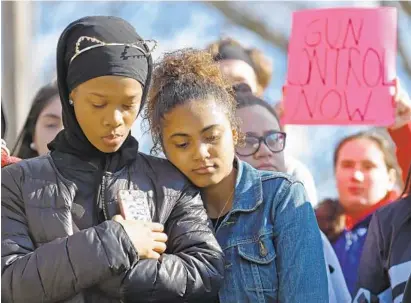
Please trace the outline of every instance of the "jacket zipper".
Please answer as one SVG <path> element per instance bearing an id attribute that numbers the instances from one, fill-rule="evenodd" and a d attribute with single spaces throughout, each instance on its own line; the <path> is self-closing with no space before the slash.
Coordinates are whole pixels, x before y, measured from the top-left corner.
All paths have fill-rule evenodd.
<path id="1" fill-rule="evenodd" d="M 105 168 L 102 174 L 102 180 L 100 186 L 99 204 L 101 204 L 102 205 L 104 220 L 109 220 L 108 212 L 106 203 L 105 199 L 106 183 L 106 174 L 108 166 L 108 162 L 106 158 L 106 161 Z"/>
<path id="2" fill-rule="evenodd" d="M 100 200 L 101 206 L 102 204 L 104 219 L 105 221 L 108 220 L 108 216 L 106 207 L 105 198 L 105 189 L 106 177 L 105 173 L 103 173 L 101 187 Z"/>

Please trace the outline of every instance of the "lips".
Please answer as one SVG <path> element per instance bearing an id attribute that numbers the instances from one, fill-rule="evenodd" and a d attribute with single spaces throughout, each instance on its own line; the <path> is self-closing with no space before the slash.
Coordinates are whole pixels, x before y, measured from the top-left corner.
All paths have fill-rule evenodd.
<path id="1" fill-rule="evenodd" d="M 350 194 L 355 195 L 359 195 L 363 193 L 364 191 L 364 189 L 360 187 L 350 186 L 352 187 L 348 187 L 348 190 Z"/>
<path id="2" fill-rule="evenodd" d="M 193 172 L 200 175 L 204 175 L 213 173 L 216 169 L 217 168 L 213 165 L 206 165 L 195 169 L 193 169 Z"/>
<path id="3" fill-rule="evenodd" d="M 107 145 L 110 146 L 115 146 L 119 145 L 122 141 L 122 135 L 114 134 L 113 134 L 106 136 L 102 137 L 103 142 Z"/>

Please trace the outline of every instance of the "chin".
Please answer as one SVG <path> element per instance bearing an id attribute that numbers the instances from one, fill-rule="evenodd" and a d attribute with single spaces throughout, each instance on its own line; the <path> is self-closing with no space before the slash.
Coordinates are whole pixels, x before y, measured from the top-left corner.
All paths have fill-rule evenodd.
<path id="1" fill-rule="evenodd" d="M 369 205 L 365 199 L 360 199 L 356 198 L 358 199 L 353 199 L 350 201 L 350 205 L 348 207 L 353 210 L 360 211 L 361 211 L 371 206 L 372 205 Z"/>
<path id="2" fill-rule="evenodd" d="M 122 144 L 121 145 L 111 146 L 103 146 L 100 148 L 97 149 L 104 153 L 112 153 L 116 152 L 121 148 Z"/>
<path id="3" fill-rule="evenodd" d="M 206 188 L 217 184 L 222 181 L 220 180 L 222 179 L 217 176 L 213 175 L 206 175 L 202 176 L 195 176 L 191 178 L 190 179 L 191 182 L 196 186 L 200 188 Z"/>

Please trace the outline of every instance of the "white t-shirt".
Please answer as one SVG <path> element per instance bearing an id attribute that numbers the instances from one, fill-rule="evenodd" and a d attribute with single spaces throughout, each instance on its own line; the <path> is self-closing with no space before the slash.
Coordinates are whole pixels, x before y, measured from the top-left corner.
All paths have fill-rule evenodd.
<path id="1" fill-rule="evenodd" d="M 333 248 L 326 236 L 321 232 L 325 260 L 327 265 L 328 286 L 329 294 L 329 303 L 349 303 L 352 299 L 344 278 L 342 270 L 337 257 Z M 330 270 L 332 267 L 332 273 Z"/>
<path id="2" fill-rule="evenodd" d="M 290 156 L 286 156 L 285 161 L 286 173 L 292 176 L 297 180 L 302 182 L 306 190 L 310 202 L 314 208 L 318 205 L 318 201 L 316 189 L 315 183 L 312 175 L 306 166 L 300 161 Z"/>

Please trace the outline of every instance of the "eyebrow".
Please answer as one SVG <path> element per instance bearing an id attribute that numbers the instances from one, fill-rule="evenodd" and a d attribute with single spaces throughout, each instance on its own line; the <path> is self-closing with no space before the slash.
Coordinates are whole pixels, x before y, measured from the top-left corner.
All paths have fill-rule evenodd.
<path id="1" fill-rule="evenodd" d="M 270 135 L 270 134 L 282 132 L 278 130 L 269 130 L 264 132 L 264 136 Z M 259 135 L 257 133 L 253 132 L 247 132 L 246 135 L 254 136 L 259 137 Z"/>
<path id="2" fill-rule="evenodd" d="M 61 119 L 61 116 L 50 113 L 45 113 L 47 114 L 42 115 L 42 117 L 49 118 Z"/>
<path id="3" fill-rule="evenodd" d="M 201 130 L 201 134 L 202 134 L 207 131 L 211 129 L 219 126 L 218 124 L 214 124 L 206 127 Z M 185 133 L 176 133 L 170 136 L 170 138 L 171 138 L 179 136 L 185 137 L 189 137 L 189 135 Z"/>
<path id="4" fill-rule="evenodd" d="M 375 161 L 367 159 L 362 159 L 358 161 L 349 159 L 343 159 L 339 162 L 346 163 L 356 163 L 358 162 L 362 164 L 369 164 L 378 165 Z"/>
<path id="5" fill-rule="evenodd" d="M 91 95 L 101 98 L 109 98 L 109 96 L 95 92 L 90 92 L 90 96 Z M 124 98 L 125 99 L 128 101 L 135 99 L 135 98 L 139 96 L 138 95 L 137 93 L 135 94 L 126 95 Z"/>
<path id="6" fill-rule="evenodd" d="M 102 98 L 106 98 L 107 96 L 100 94 L 96 92 L 90 92 L 90 95 L 92 95 Z"/>
<path id="7" fill-rule="evenodd" d="M 340 162 L 343 163 L 353 163 L 356 161 L 349 159 L 341 159 Z"/>

